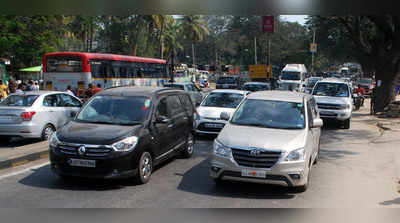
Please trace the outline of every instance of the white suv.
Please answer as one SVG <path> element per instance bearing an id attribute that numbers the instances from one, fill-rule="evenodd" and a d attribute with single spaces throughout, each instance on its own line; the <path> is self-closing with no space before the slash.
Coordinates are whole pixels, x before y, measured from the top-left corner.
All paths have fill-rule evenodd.
<path id="1" fill-rule="evenodd" d="M 334 78 L 329 78 L 318 81 L 313 89 L 312 93 L 318 106 L 321 118 L 326 119 L 331 119 L 336 120 L 342 123 L 345 129 L 349 129 L 353 108 L 353 101 L 351 92 L 351 88 L 348 83 L 342 80 Z"/>

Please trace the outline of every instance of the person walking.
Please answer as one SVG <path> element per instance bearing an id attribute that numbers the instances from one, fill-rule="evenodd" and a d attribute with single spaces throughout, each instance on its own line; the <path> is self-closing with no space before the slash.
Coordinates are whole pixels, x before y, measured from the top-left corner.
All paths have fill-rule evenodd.
<path id="1" fill-rule="evenodd" d="M 16 93 L 17 88 L 17 84 L 16 84 L 15 80 L 10 79 L 9 82 L 8 86 L 8 90 L 9 94 Z"/>
<path id="2" fill-rule="evenodd" d="M 70 85 L 68 85 L 66 91 L 65 92 L 71 95 L 74 95 L 75 97 L 74 91 L 73 93 L 72 86 Z"/>
<path id="3" fill-rule="evenodd" d="M 34 81 L 33 90 L 34 91 L 39 91 L 40 89 L 38 82 L 39 81 Z"/>
<path id="4" fill-rule="evenodd" d="M 99 93 L 97 92 L 101 92 L 102 91 L 101 84 L 97 84 L 96 88 L 93 89 L 93 95 Z"/>
<path id="5" fill-rule="evenodd" d="M 3 80 L 0 80 L 0 90 L 1 96 L 0 101 L 4 100 L 7 96 L 8 90 L 7 86 L 3 83 Z"/>
<path id="6" fill-rule="evenodd" d="M 22 84 L 19 84 L 17 89 L 16 92 L 18 94 L 23 94 L 25 89 L 25 85 L 21 83 Z"/>
<path id="7" fill-rule="evenodd" d="M 27 85 L 25 89 L 25 91 L 33 91 L 33 81 L 31 80 L 29 80 Z"/>

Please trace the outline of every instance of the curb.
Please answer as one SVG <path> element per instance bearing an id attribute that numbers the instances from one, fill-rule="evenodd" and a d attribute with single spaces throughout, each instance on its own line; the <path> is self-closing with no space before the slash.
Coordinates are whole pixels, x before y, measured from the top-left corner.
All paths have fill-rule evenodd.
<path id="1" fill-rule="evenodd" d="M 32 153 L 24 155 L 22 155 L 18 157 L 14 157 L 7 160 L 1 161 L 0 162 L 0 170 L 1 170 L 22 165 L 26 164 L 30 162 L 49 157 L 49 152 L 47 148 L 46 150 Z"/>

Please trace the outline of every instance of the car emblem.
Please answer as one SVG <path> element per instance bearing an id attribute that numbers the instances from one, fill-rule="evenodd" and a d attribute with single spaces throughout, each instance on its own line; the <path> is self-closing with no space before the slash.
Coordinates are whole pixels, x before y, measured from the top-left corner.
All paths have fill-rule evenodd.
<path id="1" fill-rule="evenodd" d="M 79 147 L 78 151 L 79 155 L 83 156 L 86 152 L 86 150 L 85 145 L 84 147 L 83 145 Z"/>
<path id="2" fill-rule="evenodd" d="M 250 150 L 250 155 L 252 156 L 256 156 L 260 155 L 263 150 L 264 149 L 254 148 Z"/>

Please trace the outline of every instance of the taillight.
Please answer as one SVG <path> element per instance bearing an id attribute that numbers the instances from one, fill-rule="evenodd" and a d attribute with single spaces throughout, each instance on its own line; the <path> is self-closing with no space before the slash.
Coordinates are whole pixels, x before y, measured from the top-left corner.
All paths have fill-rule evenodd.
<path id="1" fill-rule="evenodd" d="M 20 115 L 23 121 L 31 121 L 33 116 L 37 113 L 33 111 L 30 112 L 24 112 L 20 114 L 22 115 Z"/>

